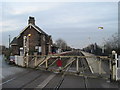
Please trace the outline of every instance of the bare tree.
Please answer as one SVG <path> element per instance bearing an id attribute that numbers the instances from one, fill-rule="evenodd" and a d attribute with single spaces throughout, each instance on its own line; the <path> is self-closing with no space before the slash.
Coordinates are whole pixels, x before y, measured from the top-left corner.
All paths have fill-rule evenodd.
<path id="1" fill-rule="evenodd" d="M 57 47 L 58 47 L 62 49 L 66 49 L 67 45 L 67 44 L 63 39 L 60 39 L 56 40 L 56 43 Z"/>
<path id="2" fill-rule="evenodd" d="M 112 38 L 110 38 L 106 41 L 105 48 L 106 46 L 106 51 L 109 53 L 111 53 L 112 50 L 116 50 L 119 54 L 120 48 L 118 44 L 119 44 L 118 34 L 116 32 L 115 34 L 110 37 Z"/>

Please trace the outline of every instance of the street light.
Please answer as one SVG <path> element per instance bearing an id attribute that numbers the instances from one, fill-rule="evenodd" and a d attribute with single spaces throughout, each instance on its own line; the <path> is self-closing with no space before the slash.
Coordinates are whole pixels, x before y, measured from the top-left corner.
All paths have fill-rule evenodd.
<path id="1" fill-rule="evenodd" d="M 103 28 L 103 26 L 97 28 L 100 29 L 102 30 Z"/>
<path id="2" fill-rule="evenodd" d="M 31 35 L 32 34 L 28 34 L 27 37 L 27 51 L 29 54 L 30 44 L 29 46 L 30 42 L 29 44 L 29 39 Z"/>
<path id="3" fill-rule="evenodd" d="M 105 53 L 106 46 L 105 45 L 106 41 L 104 37 L 103 38 L 103 44 L 104 44 L 102 48 L 102 53 Z"/>
<path id="4" fill-rule="evenodd" d="M 29 38 L 31 35 L 32 34 L 28 34 Z"/>
<path id="5" fill-rule="evenodd" d="M 104 45 L 102 46 L 102 53 L 105 53 L 105 46 Z M 98 27 L 98 29 L 103 30 L 103 26 L 100 27 Z M 104 37 L 103 40 L 104 40 Z M 105 44 L 103 43 L 103 44 Z"/>

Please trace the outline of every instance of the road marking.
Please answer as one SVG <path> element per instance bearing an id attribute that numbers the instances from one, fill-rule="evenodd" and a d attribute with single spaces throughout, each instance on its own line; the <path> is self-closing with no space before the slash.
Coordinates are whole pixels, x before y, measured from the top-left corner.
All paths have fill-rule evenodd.
<path id="1" fill-rule="evenodd" d="M 44 88 L 51 79 L 53 79 L 54 76 L 55 78 L 55 74 L 51 74 L 48 78 L 44 80 L 41 84 L 36 87 L 37 88 Z"/>
<path id="2" fill-rule="evenodd" d="M 15 79 L 16 78 L 12 78 L 12 79 L 6 81 L 0 84 L 1 85 L 2 85 Z"/>
<path id="3" fill-rule="evenodd" d="M 94 73 L 92 67 L 90 65 L 89 67 L 92 73 Z"/>
<path id="4" fill-rule="evenodd" d="M 94 72 L 92 68 L 89 64 L 89 62 L 88 65 L 93 75 Z M 85 52 L 81 51 L 84 56 L 85 56 Z M 86 60 L 88 62 L 87 57 Z"/>
<path id="5" fill-rule="evenodd" d="M 5 84 L 19 77 L 17 76 L 4 82 L 0 84 L 1 85 Z M 25 73 L 24 73 L 21 75 L 18 76 L 21 77 L 26 74 L 30 73 L 30 71 L 25 70 Z M 26 71 L 27 71 L 27 72 L 26 73 Z"/>

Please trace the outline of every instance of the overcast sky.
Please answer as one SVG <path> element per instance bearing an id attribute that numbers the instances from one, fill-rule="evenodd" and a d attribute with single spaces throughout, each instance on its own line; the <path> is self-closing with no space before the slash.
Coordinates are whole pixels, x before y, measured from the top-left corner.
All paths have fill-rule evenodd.
<path id="1" fill-rule="evenodd" d="M 117 32 L 118 32 L 118 3 L 116 2 L 59 2 L 33 2 L 5 2 L 1 4 L 0 10 L 2 10 L 2 17 L 0 21 L 0 28 L 0 33 L 2 33 L 2 41 L 0 41 L 0 44 L 7 45 L 8 45 L 8 35 L 11 35 L 11 39 L 12 41 L 13 37 L 18 36 L 21 30 L 28 24 L 28 20 L 29 16 L 31 16 L 35 17 L 36 23 L 37 27 L 38 26 L 48 34 L 51 35 L 54 41 L 60 38 L 64 39 L 68 44 L 69 45 L 76 48 L 82 48 L 86 46 L 91 43 L 95 43 L 95 42 L 100 45 L 102 45 L 104 43 L 104 39 L 106 40 L 113 34 Z M 101 26 L 105 27 L 104 28 L 103 30 L 100 30 L 97 28 Z"/>

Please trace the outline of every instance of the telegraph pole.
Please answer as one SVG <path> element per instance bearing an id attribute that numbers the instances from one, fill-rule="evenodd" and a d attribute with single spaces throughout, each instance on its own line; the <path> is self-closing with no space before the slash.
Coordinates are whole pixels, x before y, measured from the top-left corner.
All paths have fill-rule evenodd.
<path id="1" fill-rule="evenodd" d="M 9 36 L 9 47 L 8 51 L 9 49 L 8 54 L 8 59 L 10 59 L 10 34 Z"/>
<path id="2" fill-rule="evenodd" d="M 9 36 L 9 53 L 8 51 L 10 57 L 10 34 Z"/>
<path id="3" fill-rule="evenodd" d="M 9 52 L 10 50 L 10 34 L 9 36 Z"/>

